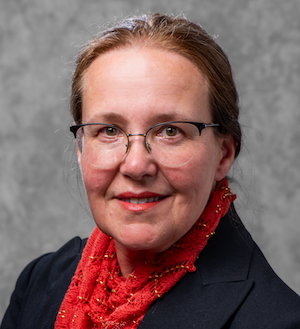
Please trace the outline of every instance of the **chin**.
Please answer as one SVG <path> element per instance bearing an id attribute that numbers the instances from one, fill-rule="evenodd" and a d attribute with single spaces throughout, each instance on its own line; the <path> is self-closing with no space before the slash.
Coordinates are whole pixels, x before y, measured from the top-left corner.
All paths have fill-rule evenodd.
<path id="1" fill-rule="evenodd" d="M 163 242 L 155 239 L 154 235 L 152 234 L 145 234 L 145 232 L 138 232 L 140 233 L 132 234 L 126 234 L 126 236 L 123 235 L 122 237 L 118 239 L 114 238 L 115 242 L 117 239 L 117 243 L 128 250 L 137 251 L 148 251 L 148 252 L 157 254 L 165 250 L 163 246 L 162 247 Z"/>
<path id="2" fill-rule="evenodd" d="M 157 248 L 156 244 L 152 241 L 148 241 L 147 239 L 142 239 L 136 236 L 131 238 L 126 239 L 118 240 L 119 244 L 120 244 L 124 247 L 129 250 L 152 250 Z"/>

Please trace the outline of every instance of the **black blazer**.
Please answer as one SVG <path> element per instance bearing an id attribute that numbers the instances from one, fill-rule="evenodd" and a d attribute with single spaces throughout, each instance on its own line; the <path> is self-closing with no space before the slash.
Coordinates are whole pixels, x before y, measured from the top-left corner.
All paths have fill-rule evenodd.
<path id="1" fill-rule="evenodd" d="M 216 329 L 300 329 L 300 297 L 284 284 L 273 271 L 236 214 L 233 208 L 221 221 L 214 236 L 210 239 L 196 263 L 197 271 L 193 273 L 189 273 L 167 293 L 153 303 L 140 324 L 139 329 L 187 328 Z M 21 329 L 30 328 L 48 329 L 54 327 L 55 318 L 81 256 L 82 251 L 86 241 L 77 237 L 71 240 L 57 252 L 42 256 L 27 266 L 19 278 L 9 306 L 2 322 L 1 329 L 17 328 Z"/>

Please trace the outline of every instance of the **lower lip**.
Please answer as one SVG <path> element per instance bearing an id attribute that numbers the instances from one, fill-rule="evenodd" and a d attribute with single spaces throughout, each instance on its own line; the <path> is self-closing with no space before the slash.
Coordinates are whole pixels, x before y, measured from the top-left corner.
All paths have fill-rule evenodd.
<path id="1" fill-rule="evenodd" d="M 150 202 L 142 204 L 134 204 L 129 202 L 123 201 L 125 200 L 120 200 L 121 204 L 125 209 L 135 212 L 139 212 L 144 211 L 151 208 L 155 206 L 163 200 L 165 199 L 161 199 L 161 200 Z"/>

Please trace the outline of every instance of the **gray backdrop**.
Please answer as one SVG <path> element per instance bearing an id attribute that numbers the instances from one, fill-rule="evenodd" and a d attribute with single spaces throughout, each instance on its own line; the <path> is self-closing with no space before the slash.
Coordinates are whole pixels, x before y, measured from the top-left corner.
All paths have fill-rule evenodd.
<path id="1" fill-rule="evenodd" d="M 231 61 L 241 98 L 241 121 L 243 125 L 245 147 L 231 174 L 240 182 L 233 186 L 238 195 L 237 201 L 239 213 L 276 272 L 296 291 L 300 294 L 300 245 L 299 241 L 300 163 L 300 0 L 184 0 L 154 0 L 150 1 L 126 0 L 0 0 L 0 112 L 1 116 L 0 145 L 0 319 L 8 304 L 10 295 L 20 272 L 28 262 L 43 253 L 54 251 L 74 235 L 87 236 L 94 225 L 83 199 L 77 192 L 76 171 L 66 150 L 72 140 L 68 128 L 72 121 L 68 113 L 68 99 L 72 61 L 80 45 L 96 32 L 98 26 L 121 16 L 152 11 L 185 13 L 189 19 L 198 22 L 212 34 L 218 35 L 218 41 L 227 53 Z"/>

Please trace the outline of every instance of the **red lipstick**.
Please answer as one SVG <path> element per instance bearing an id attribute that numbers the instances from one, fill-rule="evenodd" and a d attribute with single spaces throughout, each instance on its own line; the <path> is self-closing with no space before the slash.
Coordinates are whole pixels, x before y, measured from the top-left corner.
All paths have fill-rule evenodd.
<path id="1" fill-rule="evenodd" d="M 149 192 L 136 193 L 130 192 L 125 192 L 120 194 L 116 197 L 119 201 L 120 201 L 122 206 L 126 209 L 135 212 L 139 212 L 144 211 L 155 206 L 162 200 L 166 197 L 157 193 Z"/>
<path id="2" fill-rule="evenodd" d="M 154 197 L 152 198 L 159 197 L 164 197 L 161 195 L 156 193 L 150 192 L 135 193 L 131 192 L 125 192 L 118 195 L 117 198 L 121 199 L 136 198 L 149 198 Z"/>

